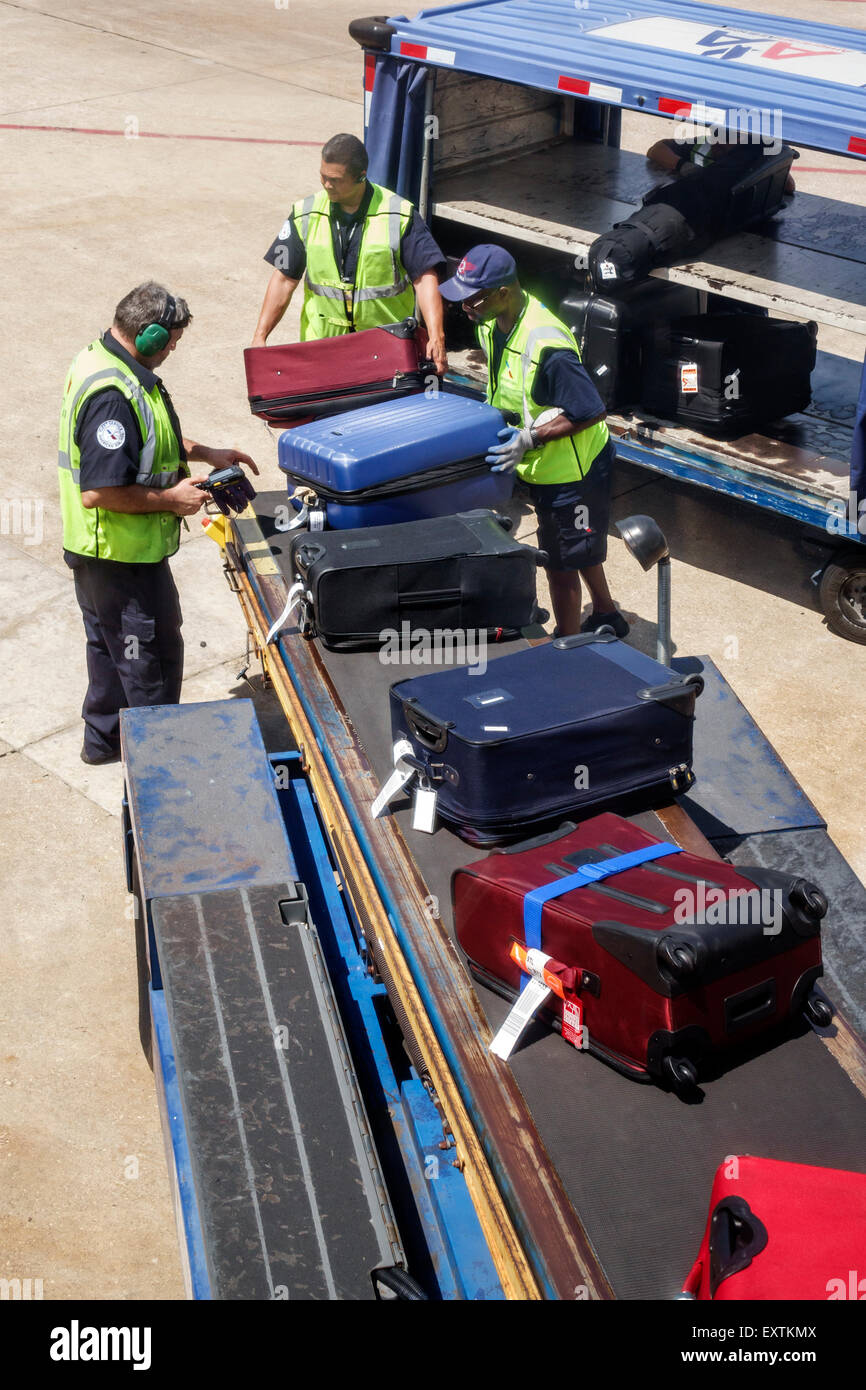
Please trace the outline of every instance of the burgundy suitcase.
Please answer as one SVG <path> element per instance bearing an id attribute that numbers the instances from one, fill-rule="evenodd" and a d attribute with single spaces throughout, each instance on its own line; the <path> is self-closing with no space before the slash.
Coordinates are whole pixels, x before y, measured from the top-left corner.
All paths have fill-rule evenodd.
<path id="1" fill-rule="evenodd" d="M 866 1175 L 748 1156 L 729 1156 L 715 1174 L 707 1226 L 696 1263 L 689 1274 L 680 1297 L 714 1301 L 756 1300 L 841 1301 L 866 1299 Z"/>
<path id="2" fill-rule="evenodd" d="M 830 1022 L 829 1006 L 810 992 L 821 971 L 820 922 L 828 905 L 821 891 L 805 880 L 759 867 L 745 869 L 678 850 L 616 815 L 607 813 L 499 851 L 456 871 L 452 884 L 457 937 L 475 977 L 510 999 L 527 979 L 511 952 L 513 944 L 545 953 L 564 990 L 547 1001 L 548 1019 L 561 1027 L 564 1010 L 570 1041 L 585 1031 L 581 1045 L 635 1080 L 664 1080 L 679 1090 L 693 1087 L 706 1063 L 721 1050 L 806 1014 L 816 1024 Z"/>
<path id="3" fill-rule="evenodd" d="M 426 359 L 427 334 L 414 318 L 401 322 L 341 336 L 288 345 L 245 349 L 244 356 L 248 396 L 252 412 L 271 424 L 290 427 L 329 415 L 424 390 L 426 379 L 435 373 L 435 366 Z"/>

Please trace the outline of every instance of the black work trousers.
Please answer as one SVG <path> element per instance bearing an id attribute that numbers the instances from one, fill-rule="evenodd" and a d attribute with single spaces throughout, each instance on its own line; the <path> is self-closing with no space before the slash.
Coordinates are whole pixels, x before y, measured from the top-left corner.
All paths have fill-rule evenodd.
<path id="1" fill-rule="evenodd" d="M 83 617 L 87 640 L 87 661 L 89 684 L 81 712 L 85 722 L 84 749 L 89 755 L 102 755 L 119 749 L 119 709 L 179 702 L 183 670 L 182 618 L 177 590 L 166 558 L 155 564 L 130 564 L 75 555 L 66 555 L 74 573 L 76 595 Z"/>

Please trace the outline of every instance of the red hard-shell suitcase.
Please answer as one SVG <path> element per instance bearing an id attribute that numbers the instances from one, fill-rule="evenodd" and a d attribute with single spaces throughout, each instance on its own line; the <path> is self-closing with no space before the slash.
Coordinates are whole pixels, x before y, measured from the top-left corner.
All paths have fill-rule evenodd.
<path id="1" fill-rule="evenodd" d="M 866 1299 L 866 1174 L 803 1165 L 750 1156 L 730 1156 L 719 1166 L 714 1179 L 707 1226 L 696 1262 L 686 1280 L 681 1297 L 715 1301 L 758 1300 L 838 1301 Z"/>
<path id="2" fill-rule="evenodd" d="M 250 410 L 271 424 L 289 427 L 353 408 L 423 391 L 426 378 L 436 372 L 433 364 L 426 360 L 427 334 L 415 319 L 340 336 L 289 345 L 244 349 L 244 359 Z"/>
<path id="3" fill-rule="evenodd" d="M 826 1002 L 810 995 L 821 972 L 820 922 L 828 907 L 823 893 L 808 881 L 759 867 L 745 869 L 678 850 L 616 815 L 607 813 L 499 851 L 454 872 L 452 887 L 457 936 L 475 977 L 511 999 L 526 979 L 511 952 L 513 941 L 552 957 L 551 969 L 575 985 L 548 1001 L 555 1025 L 560 1027 L 565 1003 L 572 1023 L 577 1003 L 587 1049 L 635 1080 L 663 1080 L 678 1089 L 691 1089 L 719 1051 L 792 1021 L 805 1011 L 812 1021 L 826 1025 L 832 1016 Z M 646 857 L 646 861 L 621 868 L 613 861 Z"/>

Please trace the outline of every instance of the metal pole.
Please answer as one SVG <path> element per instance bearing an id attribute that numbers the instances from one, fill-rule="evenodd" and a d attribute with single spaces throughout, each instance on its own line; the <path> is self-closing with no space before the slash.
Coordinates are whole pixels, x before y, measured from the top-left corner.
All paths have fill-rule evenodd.
<path id="1" fill-rule="evenodd" d="M 424 125 L 420 190 L 419 199 L 419 213 L 422 219 L 426 221 L 428 213 L 430 170 L 432 142 L 431 118 L 433 110 L 434 80 L 434 71 L 428 68 L 425 83 Z"/>
<path id="2" fill-rule="evenodd" d="M 670 665 L 671 655 L 671 576 L 670 559 L 666 557 L 658 562 L 658 621 L 657 644 L 657 660 L 664 665 Z"/>

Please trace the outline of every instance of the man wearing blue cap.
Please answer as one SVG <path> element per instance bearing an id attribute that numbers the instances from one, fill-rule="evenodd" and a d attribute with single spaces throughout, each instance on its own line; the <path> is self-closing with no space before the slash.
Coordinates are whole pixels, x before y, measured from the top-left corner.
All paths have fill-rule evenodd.
<path id="1" fill-rule="evenodd" d="M 466 253 L 454 276 L 439 287 L 444 298 L 461 304 L 474 325 L 488 365 L 487 401 L 502 410 L 516 413 L 523 426 L 506 428 L 486 459 L 496 471 L 516 471 L 528 488 L 539 519 L 539 546 L 548 553 L 551 598 L 559 636 L 610 626 L 619 638 L 628 635 L 629 625 L 615 607 L 604 573 L 610 503 L 610 466 L 615 456 L 604 419 L 605 408 L 580 359 L 578 346 L 570 330 L 538 300 L 521 289 L 514 258 L 500 246 L 480 245 Z M 592 603 L 592 614 L 581 624 L 581 574 L 585 580 Z"/>

